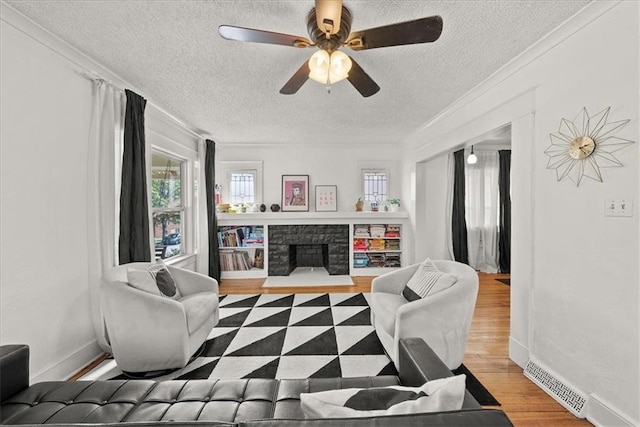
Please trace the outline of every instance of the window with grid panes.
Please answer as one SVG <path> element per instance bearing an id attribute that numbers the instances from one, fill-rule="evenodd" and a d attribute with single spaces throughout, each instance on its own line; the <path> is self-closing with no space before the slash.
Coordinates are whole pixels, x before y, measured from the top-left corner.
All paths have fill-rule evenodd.
<path id="1" fill-rule="evenodd" d="M 364 200 L 372 202 L 382 202 L 386 200 L 388 196 L 388 171 L 381 169 L 370 169 L 366 170 L 363 170 L 364 196 Z"/>
<path id="2" fill-rule="evenodd" d="M 256 202 L 255 195 L 256 173 L 255 169 L 250 171 L 235 171 L 230 173 L 230 200 L 232 204 L 247 203 L 252 204 Z"/>
<path id="3" fill-rule="evenodd" d="M 221 202 L 237 205 L 244 203 L 250 204 L 261 203 L 263 198 L 262 191 L 262 182 L 263 168 L 262 161 L 222 161 L 220 165 L 220 170 L 216 182 L 220 184 L 218 189 L 221 195 Z"/>

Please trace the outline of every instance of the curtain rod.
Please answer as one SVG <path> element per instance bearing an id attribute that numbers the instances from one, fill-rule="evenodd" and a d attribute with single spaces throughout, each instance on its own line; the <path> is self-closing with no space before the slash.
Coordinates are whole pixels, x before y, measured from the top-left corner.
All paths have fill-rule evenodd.
<path id="1" fill-rule="evenodd" d="M 104 78 L 98 74 L 93 72 L 88 71 L 83 67 L 76 71 L 79 75 L 85 78 L 94 82 L 101 81 L 107 84 L 116 90 L 125 95 L 125 90 L 116 84 L 109 80 Z M 152 102 L 147 100 L 147 104 L 159 112 L 170 118 L 174 122 L 179 125 L 182 129 L 200 139 L 204 140 L 209 139 L 209 137 L 195 132 L 187 127 L 184 123 L 177 119 L 172 115 Z"/>
<path id="2" fill-rule="evenodd" d="M 102 66 L 93 59 L 80 51 L 51 32 L 16 10 L 11 6 L 2 2 L 2 12 L 0 19 L 5 23 L 40 45 L 72 64 L 76 68 L 76 72 L 83 77 L 93 81 L 100 80 L 105 82 L 114 88 L 124 93 L 124 89 L 110 81 L 91 71 L 87 68 L 87 64 L 93 63 L 111 73 L 111 71 Z M 173 122 L 179 125 L 187 132 L 202 140 L 209 138 L 208 133 L 201 134 L 189 128 L 186 124 L 179 120 L 169 113 L 152 102 L 148 101 L 148 105 L 170 118 Z M 114 74 L 118 79 L 122 80 L 118 76 Z"/>
<path id="3" fill-rule="evenodd" d="M 96 82 L 100 81 L 105 83 L 109 85 L 113 88 L 117 90 L 121 93 L 125 93 L 125 90 L 121 88 L 112 82 L 96 74 L 94 74 L 84 70 L 77 70 L 77 73 L 83 77 L 94 82 Z"/>

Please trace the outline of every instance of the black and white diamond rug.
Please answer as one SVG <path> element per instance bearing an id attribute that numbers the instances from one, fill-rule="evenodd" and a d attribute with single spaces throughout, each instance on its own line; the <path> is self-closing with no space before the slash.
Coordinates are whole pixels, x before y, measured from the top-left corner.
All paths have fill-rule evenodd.
<path id="1" fill-rule="evenodd" d="M 184 368 L 155 379 L 161 380 L 176 379 L 293 378 L 328 377 L 349 377 L 387 375 L 397 375 L 396 369 L 386 354 L 370 322 L 369 293 L 316 293 L 312 294 L 278 294 L 228 295 L 220 297 L 220 322 L 211 332 L 201 355 Z M 108 375 L 103 373 L 98 377 L 121 378 L 121 371 L 111 368 Z M 81 379 L 96 379 L 98 371 Z"/>
<path id="2" fill-rule="evenodd" d="M 189 372 L 181 374 L 178 378 L 296 378 L 319 377 L 349 377 L 388 374 L 396 374 L 395 368 L 386 355 L 370 321 L 370 311 L 367 299 L 368 294 L 328 293 L 322 294 L 291 294 L 227 295 L 220 299 L 220 321 L 210 336 L 202 356 L 191 365 L 200 365 Z"/>

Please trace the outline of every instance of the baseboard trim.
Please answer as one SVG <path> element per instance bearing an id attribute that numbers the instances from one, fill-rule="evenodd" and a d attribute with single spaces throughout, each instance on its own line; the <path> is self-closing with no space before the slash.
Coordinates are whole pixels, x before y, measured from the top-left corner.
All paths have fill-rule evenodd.
<path id="1" fill-rule="evenodd" d="M 632 419 L 615 408 L 609 403 L 605 401 L 596 394 L 594 393 L 589 395 L 589 400 L 586 419 L 596 426 L 608 427 L 612 426 L 621 427 L 631 427 L 640 425 L 640 420 L 633 421 Z"/>
<path id="2" fill-rule="evenodd" d="M 93 361 L 104 352 L 95 340 L 94 340 L 54 365 L 46 368 L 45 370 L 34 375 L 30 379 L 31 384 L 45 381 L 51 381 L 68 380 L 81 369 Z"/>
<path id="3" fill-rule="evenodd" d="M 509 339 L 509 358 L 519 366 L 524 369 L 526 366 L 529 359 L 529 352 L 528 348 L 514 338 L 510 336 Z"/>

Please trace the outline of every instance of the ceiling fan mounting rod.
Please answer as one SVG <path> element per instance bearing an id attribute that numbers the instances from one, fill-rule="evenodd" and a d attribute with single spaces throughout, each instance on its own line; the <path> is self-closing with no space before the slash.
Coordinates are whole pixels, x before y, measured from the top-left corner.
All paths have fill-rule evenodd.
<path id="1" fill-rule="evenodd" d="M 346 7 L 342 6 L 342 10 L 340 22 L 340 28 L 337 33 L 329 36 L 329 32 L 325 31 L 329 28 L 319 28 L 318 26 L 315 7 L 310 10 L 307 20 L 307 28 L 310 38 L 318 48 L 328 51 L 330 53 L 337 49 L 342 45 L 343 45 L 350 33 L 352 20 L 352 16 L 350 12 Z"/>

